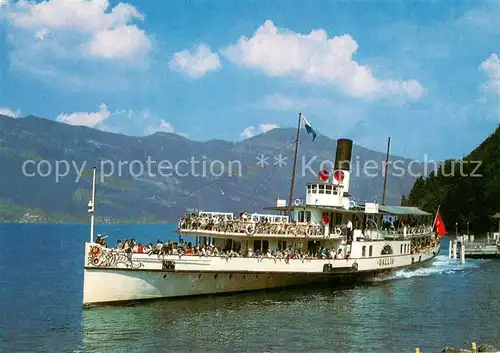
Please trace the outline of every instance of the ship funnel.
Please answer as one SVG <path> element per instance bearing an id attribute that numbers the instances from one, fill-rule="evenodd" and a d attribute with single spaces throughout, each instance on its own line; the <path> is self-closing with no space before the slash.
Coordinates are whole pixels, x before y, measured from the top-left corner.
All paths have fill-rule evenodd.
<path id="1" fill-rule="evenodd" d="M 337 144 L 336 157 L 334 165 L 333 183 L 339 185 L 341 188 L 339 197 L 348 197 L 349 193 L 350 175 L 351 165 L 352 149 L 353 141 L 349 139 L 338 139 Z"/>
<path id="2" fill-rule="evenodd" d="M 334 165 L 334 170 L 350 171 L 353 141 L 348 139 L 338 139 L 337 144 L 335 164 Z"/>

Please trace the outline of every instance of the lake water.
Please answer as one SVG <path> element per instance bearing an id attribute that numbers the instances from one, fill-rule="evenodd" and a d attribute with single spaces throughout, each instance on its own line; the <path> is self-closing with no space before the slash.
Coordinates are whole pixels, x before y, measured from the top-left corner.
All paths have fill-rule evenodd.
<path id="1" fill-rule="evenodd" d="M 446 259 L 448 240 L 444 240 L 441 255 L 424 268 L 399 271 L 389 278 L 341 288 L 310 288 L 225 296 L 149 302 L 133 306 L 103 307 L 84 311 L 81 306 L 84 256 L 83 246 L 88 237 L 88 225 L 36 225 L 8 224 L 0 227 L 0 352 L 196 352 L 203 351 L 286 352 L 290 351 L 315 352 L 414 352 L 417 346 L 424 352 L 438 352 L 445 346 L 467 346 L 472 341 L 488 342 L 500 348 L 500 260 L 469 260 L 463 267 L 457 261 Z M 109 235 L 108 244 L 114 244 L 118 238 L 133 238 L 145 242 L 178 238 L 172 231 L 175 225 L 156 224 L 152 225 L 98 225 L 97 231 Z"/>

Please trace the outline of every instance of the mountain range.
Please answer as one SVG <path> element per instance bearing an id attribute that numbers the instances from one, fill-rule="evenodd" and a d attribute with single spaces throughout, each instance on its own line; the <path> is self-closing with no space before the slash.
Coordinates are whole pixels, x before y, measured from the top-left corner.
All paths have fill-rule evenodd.
<path id="1" fill-rule="evenodd" d="M 174 220 L 182 214 L 197 209 L 225 212 L 261 212 L 263 207 L 275 205 L 277 198 L 288 200 L 296 130 L 291 128 L 278 128 L 242 141 L 232 142 L 219 140 L 195 141 L 173 133 L 158 132 L 148 136 L 127 136 L 82 126 L 73 126 L 33 116 L 14 119 L 0 114 L 0 221 L 14 221 L 29 218 L 63 219 L 67 221 L 83 221 L 87 219 L 87 204 L 91 194 L 92 166 L 98 166 L 96 215 L 118 222 L 133 219 Z M 354 144 L 352 162 L 351 193 L 355 199 L 380 202 L 383 185 L 383 164 L 385 153 L 376 152 Z M 336 141 L 321 134 L 315 142 L 302 129 L 300 140 L 294 198 L 305 198 L 305 182 L 317 180 L 317 173 L 323 166 L 330 170 L 335 157 Z M 416 178 L 410 175 L 396 176 L 391 165 L 389 172 L 386 203 L 400 205 L 401 196 L 409 193 Z M 400 167 L 407 168 L 411 160 L 393 156 L 390 161 L 399 160 Z M 422 171 L 423 164 L 414 164 L 411 169 L 415 175 Z M 387 136 L 380 136 L 381 149 L 385 148 Z M 362 170 L 367 160 L 371 163 L 367 174 Z M 60 176 L 55 175 L 58 167 Z"/>

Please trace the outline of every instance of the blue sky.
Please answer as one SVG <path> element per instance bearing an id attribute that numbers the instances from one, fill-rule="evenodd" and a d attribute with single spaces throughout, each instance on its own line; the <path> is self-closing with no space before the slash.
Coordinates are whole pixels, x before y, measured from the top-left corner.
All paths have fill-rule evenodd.
<path id="1" fill-rule="evenodd" d="M 329 1 L 218 2 L 204 1 L 130 1 L 124 2 L 88 0 L 31 2 L 0 1 L 0 112 L 19 117 L 31 114 L 72 124 L 86 125 L 109 131 L 142 136 L 157 131 L 178 132 L 194 140 L 222 139 L 240 140 L 277 126 L 292 127 L 300 110 L 316 130 L 330 137 L 350 137 L 357 143 L 376 150 L 384 150 L 387 136 L 393 136 L 393 153 L 419 159 L 426 155 L 440 159 L 465 155 L 493 131 L 500 122 L 500 6 L 498 2 Z"/>

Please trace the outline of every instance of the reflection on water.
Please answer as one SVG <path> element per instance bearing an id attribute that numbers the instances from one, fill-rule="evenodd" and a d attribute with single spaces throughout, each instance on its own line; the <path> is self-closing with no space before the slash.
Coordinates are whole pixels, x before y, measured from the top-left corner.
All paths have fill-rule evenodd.
<path id="1" fill-rule="evenodd" d="M 117 352 L 123 349 L 137 349 L 138 344 L 145 349 L 156 351 L 220 350 L 259 351 L 268 349 L 281 351 L 289 349 L 291 341 L 300 342 L 295 348 L 310 349 L 315 346 L 324 347 L 324 337 L 304 337 L 304 327 L 316 326 L 315 335 L 344 336 L 343 330 L 331 325 L 324 325 L 332 311 L 337 312 L 344 311 L 349 304 L 349 297 L 353 295 L 348 289 L 343 295 L 340 290 L 328 291 L 323 288 L 312 288 L 305 290 L 297 289 L 293 290 L 221 296 L 214 296 L 175 300 L 156 301 L 123 307 L 104 307 L 87 310 L 83 313 L 84 344 L 87 351 L 96 352 L 103 349 L 108 352 Z M 120 346 L 115 345 L 117 341 L 121 342 Z M 109 336 L 115 336 L 111 341 Z"/>

